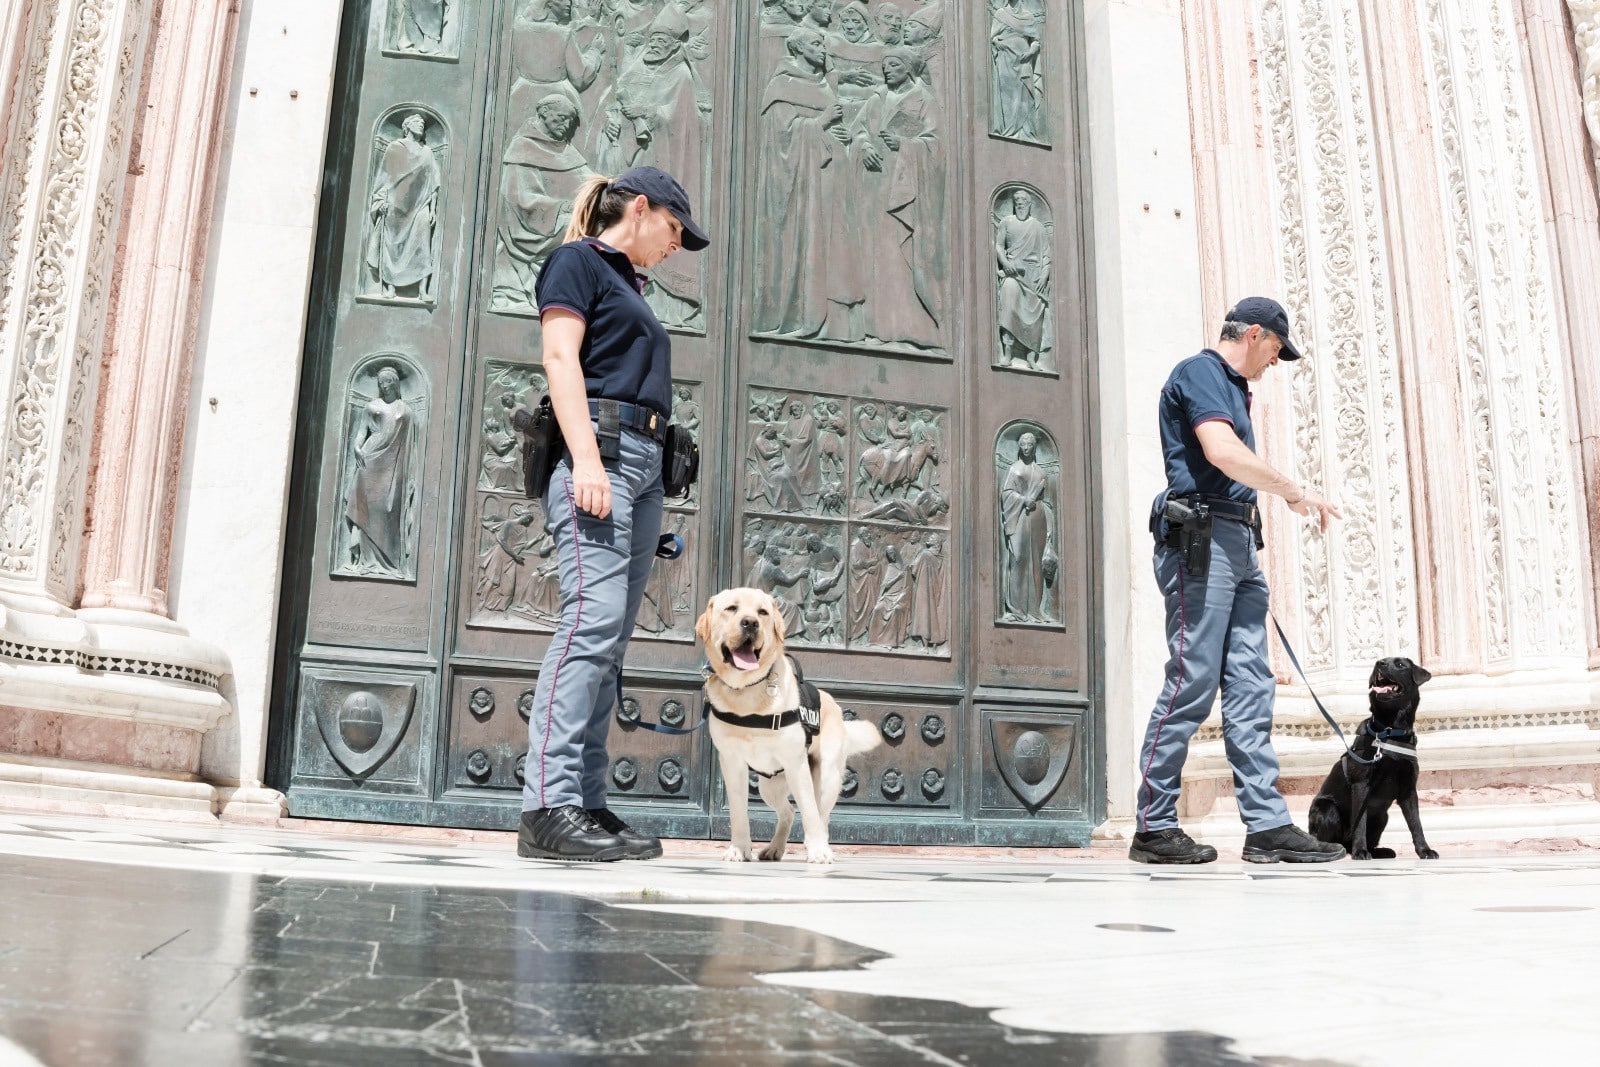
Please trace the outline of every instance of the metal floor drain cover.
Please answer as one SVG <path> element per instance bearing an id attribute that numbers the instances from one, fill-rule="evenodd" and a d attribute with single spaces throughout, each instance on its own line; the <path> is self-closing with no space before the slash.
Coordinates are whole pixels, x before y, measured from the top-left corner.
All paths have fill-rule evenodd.
<path id="1" fill-rule="evenodd" d="M 1099 923 L 1096 928 L 1116 931 L 1135 932 L 1176 932 L 1171 928 L 1135 923 Z"/>
<path id="2" fill-rule="evenodd" d="M 1591 911 L 1593 907 L 1583 906 L 1539 905 L 1507 905 L 1505 906 L 1492 906 L 1480 907 L 1473 910 L 1484 912 L 1523 913 L 1573 912 Z"/>

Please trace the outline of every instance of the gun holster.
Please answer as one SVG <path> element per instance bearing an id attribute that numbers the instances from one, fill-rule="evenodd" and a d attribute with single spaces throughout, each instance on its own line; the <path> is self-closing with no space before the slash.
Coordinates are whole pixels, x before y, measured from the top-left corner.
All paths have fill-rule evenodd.
<path id="1" fill-rule="evenodd" d="M 1213 531 L 1213 518 L 1205 501 L 1196 501 L 1191 505 L 1181 500 L 1169 497 L 1164 504 L 1163 516 L 1167 524 L 1166 544 L 1182 553 L 1186 573 L 1192 577 L 1203 577 L 1208 573 Z"/>
<path id="2" fill-rule="evenodd" d="M 664 493 L 667 498 L 687 497 L 691 486 L 697 481 L 700 462 L 700 453 L 697 445 L 688 431 L 677 424 L 672 424 L 667 427 L 663 448 L 662 471 Z"/>
<path id="3" fill-rule="evenodd" d="M 551 477 L 564 447 L 564 442 L 549 396 L 541 396 L 538 407 L 533 411 L 521 406 L 512 413 L 512 424 L 522 437 L 522 455 L 525 493 L 529 499 L 543 500 Z"/>

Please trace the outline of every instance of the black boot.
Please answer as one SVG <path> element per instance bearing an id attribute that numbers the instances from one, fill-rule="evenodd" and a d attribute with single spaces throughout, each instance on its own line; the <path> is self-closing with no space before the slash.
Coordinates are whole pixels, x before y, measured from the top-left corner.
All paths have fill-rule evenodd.
<path id="1" fill-rule="evenodd" d="M 1135 833 L 1129 851 L 1129 858 L 1134 861 L 1153 864 L 1196 864 L 1212 862 L 1218 857 L 1214 847 L 1197 843 L 1179 828 L 1168 828 L 1163 830 Z"/>
<path id="2" fill-rule="evenodd" d="M 630 847 L 623 839 L 606 831 L 579 805 L 561 806 L 522 812 L 518 836 L 518 856 L 525 858 L 589 861 L 611 861 L 623 859 Z"/>
<path id="3" fill-rule="evenodd" d="M 1245 839 L 1242 856 L 1245 861 L 1256 863 L 1287 862 L 1330 862 L 1344 857 L 1345 849 L 1338 843 L 1320 841 L 1291 823 L 1280 827 L 1248 834 Z"/>
<path id="4" fill-rule="evenodd" d="M 587 814 L 605 831 L 621 839 L 628 846 L 623 859 L 652 859 L 662 856 L 663 849 L 659 839 L 632 828 L 623 819 L 608 808 L 585 808 Z"/>

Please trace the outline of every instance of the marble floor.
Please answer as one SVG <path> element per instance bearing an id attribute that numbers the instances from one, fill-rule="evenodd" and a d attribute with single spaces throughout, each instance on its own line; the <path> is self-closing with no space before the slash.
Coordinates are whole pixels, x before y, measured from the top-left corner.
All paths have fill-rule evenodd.
<path id="1" fill-rule="evenodd" d="M 1600 1054 L 1600 854 L 1495 855 L 1298 868 L 1222 862 L 1186 870 L 1141 867 L 1099 850 L 1028 858 L 857 850 L 831 866 L 720 863 L 705 844 L 671 844 L 663 861 L 585 866 L 516 860 L 509 835 L 461 842 L 301 830 L 195 827 L 0 813 L 0 1067 L 201 1064 L 772 1064 L 891 1065 L 1591 1064 Z"/>

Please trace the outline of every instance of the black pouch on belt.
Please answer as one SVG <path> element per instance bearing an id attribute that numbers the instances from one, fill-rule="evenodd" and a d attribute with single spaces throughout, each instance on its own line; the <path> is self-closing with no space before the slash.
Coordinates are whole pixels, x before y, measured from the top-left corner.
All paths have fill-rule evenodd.
<path id="1" fill-rule="evenodd" d="M 669 498 L 687 497 L 690 488 L 697 480 L 700 461 L 699 449 L 689 432 L 678 424 L 672 424 L 667 427 L 663 450 L 662 476 L 665 496 Z"/>
<path id="2" fill-rule="evenodd" d="M 533 412 L 521 406 L 512 415 L 513 426 L 522 435 L 522 455 L 525 494 L 531 499 L 542 500 L 563 448 L 563 439 L 549 396 L 544 395 Z"/>

